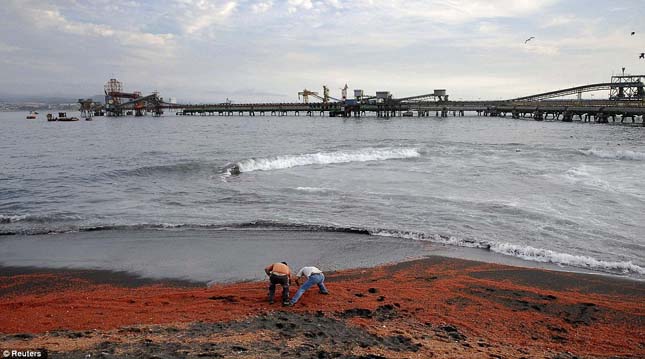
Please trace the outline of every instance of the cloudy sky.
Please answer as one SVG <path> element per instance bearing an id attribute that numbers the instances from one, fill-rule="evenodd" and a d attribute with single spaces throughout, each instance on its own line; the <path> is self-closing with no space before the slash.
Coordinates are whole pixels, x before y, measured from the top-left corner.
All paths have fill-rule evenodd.
<path id="1" fill-rule="evenodd" d="M 389 90 L 401 97 L 430 92 L 436 88 L 446 88 L 454 99 L 505 98 L 581 84 L 606 81 L 624 65 L 630 73 L 645 73 L 645 61 L 637 58 L 645 48 L 645 0 L 352 0 L 109 0 L 59 0 L 55 1 L 2 0 L 0 10 L 0 94 L 22 94 L 87 96 L 101 93 L 106 80 L 114 76 L 124 83 L 126 90 L 158 91 L 165 97 L 177 97 L 181 102 L 220 101 L 228 97 L 236 101 L 268 101 L 297 100 L 297 92 L 304 88 L 321 91 L 323 83 L 328 85 L 337 97 L 343 84 L 370 92 Z M 525 45 L 524 40 L 531 36 L 536 38 Z"/>

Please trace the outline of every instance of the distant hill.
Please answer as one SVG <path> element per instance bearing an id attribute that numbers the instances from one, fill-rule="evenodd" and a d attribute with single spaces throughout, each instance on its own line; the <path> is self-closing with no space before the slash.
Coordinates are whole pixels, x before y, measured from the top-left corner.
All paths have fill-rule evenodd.
<path id="1" fill-rule="evenodd" d="M 76 103 L 80 97 L 47 96 L 29 95 L 20 95 L 4 94 L 0 94 L 0 103 L 22 104 L 29 103 L 54 104 L 61 104 Z M 95 95 L 91 97 L 92 101 L 103 103 L 104 101 L 104 95 Z"/>

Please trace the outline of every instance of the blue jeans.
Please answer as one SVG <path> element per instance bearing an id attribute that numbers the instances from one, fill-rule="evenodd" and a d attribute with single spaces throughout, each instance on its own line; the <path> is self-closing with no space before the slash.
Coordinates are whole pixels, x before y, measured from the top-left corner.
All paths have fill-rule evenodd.
<path id="1" fill-rule="evenodd" d="M 317 285 L 321 293 L 327 293 L 328 291 L 324 284 L 325 276 L 321 273 L 316 273 L 311 275 L 303 285 L 301 285 L 291 300 L 291 303 L 294 304 L 297 302 L 304 293 L 307 290 L 315 284 Z"/>

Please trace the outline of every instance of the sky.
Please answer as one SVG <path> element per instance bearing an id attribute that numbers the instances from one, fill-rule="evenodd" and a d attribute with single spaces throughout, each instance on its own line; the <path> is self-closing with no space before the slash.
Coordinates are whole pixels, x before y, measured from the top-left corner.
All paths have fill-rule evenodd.
<path id="1" fill-rule="evenodd" d="M 446 88 L 452 99 L 504 99 L 578 85 L 609 81 L 611 75 L 626 67 L 628 73 L 645 73 L 645 61 L 637 58 L 645 49 L 645 0 L 604 1 L 590 0 L 329 0 L 94 0 L 2 0 L 0 5 L 0 94 L 87 97 L 102 93 L 104 83 L 112 77 L 122 81 L 126 91 L 159 92 L 164 98 L 173 97 L 184 103 L 232 101 L 298 101 L 297 93 L 305 88 L 322 93 L 322 86 L 327 84 L 333 97 L 340 97 L 340 88 L 347 83 L 350 89 L 362 89 L 367 93 L 390 90 L 396 98 L 423 94 Z"/>

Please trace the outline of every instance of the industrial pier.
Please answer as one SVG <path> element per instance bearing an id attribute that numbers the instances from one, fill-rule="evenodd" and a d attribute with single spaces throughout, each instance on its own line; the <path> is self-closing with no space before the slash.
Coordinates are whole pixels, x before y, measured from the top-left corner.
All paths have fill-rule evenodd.
<path id="1" fill-rule="evenodd" d="M 91 100 L 79 99 L 81 116 L 88 118 L 97 115 L 117 116 L 128 115 L 142 116 L 148 113 L 159 117 L 166 109 L 185 116 L 235 116 L 239 115 L 260 116 L 283 116 L 290 115 L 344 117 L 359 117 L 369 115 L 384 118 L 399 116 L 437 117 L 464 116 L 466 112 L 475 113 L 481 116 L 523 118 L 531 118 L 538 121 L 547 120 L 558 120 L 566 122 L 578 121 L 602 123 L 617 122 L 639 123 L 645 127 L 645 75 L 624 75 L 612 76 L 610 82 L 585 85 L 506 100 L 488 101 L 451 101 L 445 89 L 435 90 L 431 93 L 416 96 L 397 98 L 387 91 L 379 91 L 372 95 L 367 95 L 361 90 L 354 90 L 354 98 L 347 97 L 348 86 L 342 87 L 341 98 L 330 97 L 328 87 L 323 86 L 323 95 L 306 89 L 298 93 L 303 102 L 291 103 L 246 103 L 180 104 L 165 101 L 157 92 L 144 96 L 139 92 L 124 92 L 122 83 L 113 78 L 105 84 L 105 104 L 96 103 Z M 609 90 L 609 96 L 605 99 L 582 99 L 582 93 Z M 309 102 L 310 96 L 319 101 Z M 574 98 L 558 99 L 569 96 Z"/>

